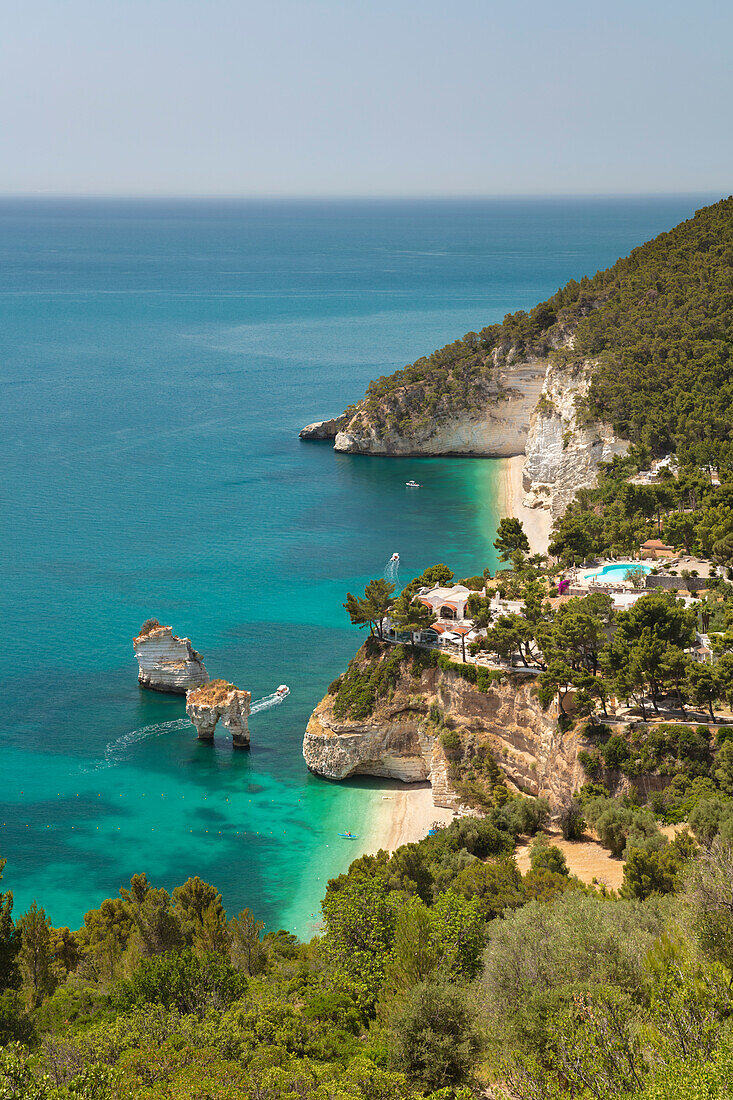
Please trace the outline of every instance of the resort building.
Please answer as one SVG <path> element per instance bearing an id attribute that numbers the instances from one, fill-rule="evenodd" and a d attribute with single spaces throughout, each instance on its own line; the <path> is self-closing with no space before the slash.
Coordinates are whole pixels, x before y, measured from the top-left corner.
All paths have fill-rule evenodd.
<path id="1" fill-rule="evenodd" d="M 629 483 L 643 485 L 650 484 L 657 480 L 661 472 L 666 469 L 671 474 L 676 477 L 678 473 L 678 463 L 675 455 L 668 453 L 664 458 L 652 461 L 650 469 L 640 471 L 629 479 Z"/>
<path id="2" fill-rule="evenodd" d="M 670 559 L 677 556 L 677 552 L 674 548 L 667 545 L 659 539 L 647 539 L 640 547 L 640 557 L 643 559 L 651 559 L 655 560 L 664 559 Z"/>
<path id="3" fill-rule="evenodd" d="M 504 599 L 498 596 L 492 596 L 489 603 L 490 610 L 496 615 L 501 615 L 522 614 L 524 609 L 524 601 L 520 600 Z"/>
<path id="4" fill-rule="evenodd" d="M 434 612 L 439 620 L 460 622 L 466 619 L 466 605 L 472 591 L 463 585 L 454 585 L 449 587 L 443 587 L 437 586 L 431 589 L 424 589 L 419 592 L 417 598 Z"/>
<path id="5" fill-rule="evenodd" d="M 469 635 L 475 636 L 470 624 L 456 624 L 441 622 L 437 622 L 432 625 L 419 637 L 425 640 L 425 642 L 435 644 L 444 641 L 453 641 Z"/>
<path id="6" fill-rule="evenodd" d="M 696 632 L 696 644 L 688 652 L 694 662 L 701 663 L 714 663 L 714 656 L 708 635 Z"/>
<path id="7" fill-rule="evenodd" d="M 429 608 L 439 620 L 425 630 L 415 634 L 414 639 L 416 644 L 429 647 L 442 646 L 460 646 L 462 652 L 465 647 L 465 641 L 470 641 L 479 635 L 474 631 L 472 620 L 466 617 L 466 606 L 472 590 L 462 585 L 454 585 L 420 590 L 415 598 Z M 402 631 L 387 617 L 384 623 L 384 639 L 393 643 L 405 643 L 411 640 L 409 633 Z"/>

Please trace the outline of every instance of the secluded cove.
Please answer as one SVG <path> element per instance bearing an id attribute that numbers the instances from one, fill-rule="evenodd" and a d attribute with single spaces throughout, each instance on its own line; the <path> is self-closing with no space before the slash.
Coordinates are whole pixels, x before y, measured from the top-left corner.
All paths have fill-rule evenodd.
<path id="1" fill-rule="evenodd" d="M 338 786 L 308 774 L 300 750 L 310 711 L 361 641 L 341 608 L 345 593 L 380 575 L 392 551 L 400 551 L 402 581 L 436 561 L 447 561 L 459 578 L 491 564 L 504 466 L 491 460 L 451 459 L 393 460 L 334 454 L 328 446 L 299 443 L 296 431 L 316 414 L 336 413 L 361 394 L 369 380 L 517 307 L 530 307 L 569 278 L 597 268 L 693 210 L 695 200 L 612 202 L 563 203 L 221 204 L 1 202 L 5 265 L 0 272 L 5 409 L 2 457 L 7 480 L 1 602 L 6 634 L 0 823 L 0 855 L 8 859 L 3 886 L 14 891 L 18 914 L 36 897 L 55 925 L 79 926 L 84 914 L 140 871 L 169 888 L 194 873 L 218 885 L 230 915 L 247 905 L 268 922 L 308 935 L 326 879 L 371 843 L 390 843 L 386 820 L 399 808 L 370 780 Z M 234 753 L 227 737 L 203 746 L 185 719 L 184 700 L 140 691 L 131 639 L 151 614 L 193 639 L 212 677 L 224 677 L 260 697 L 287 682 L 292 694 L 280 707 L 252 717 L 250 754 Z M 344 829 L 359 833 L 358 843 L 337 839 Z M 405 489 L 412 476 L 423 488 Z"/>

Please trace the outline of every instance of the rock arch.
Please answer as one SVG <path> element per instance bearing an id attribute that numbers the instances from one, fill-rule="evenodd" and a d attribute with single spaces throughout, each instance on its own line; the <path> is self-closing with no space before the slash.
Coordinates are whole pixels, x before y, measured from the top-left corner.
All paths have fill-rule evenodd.
<path id="1" fill-rule="evenodd" d="M 248 716 L 250 712 L 251 693 L 223 680 L 218 679 L 187 693 L 186 700 L 186 712 L 196 729 L 200 740 L 213 741 L 216 725 L 220 721 L 231 732 L 233 747 L 250 748 L 250 736 L 248 726 Z"/>

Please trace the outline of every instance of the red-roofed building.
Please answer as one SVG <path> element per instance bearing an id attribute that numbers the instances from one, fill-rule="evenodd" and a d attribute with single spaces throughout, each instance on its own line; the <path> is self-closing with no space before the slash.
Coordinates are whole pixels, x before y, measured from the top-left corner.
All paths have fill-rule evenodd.
<path id="1" fill-rule="evenodd" d="M 438 586 L 420 593 L 419 598 L 422 603 L 429 607 L 440 619 L 450 621 L 460 621 L 466 618 L 466 605 L 472 591 L 463 585 L 444 586 Z"/>
<path id="2" fill-rule="evenodd" d="M 640 555 L 642 559 L 668 559 L 676 556 L 676 552 L 673 547 L 667 545 L 659 539 L 647 539 L 640 547 Z"/>

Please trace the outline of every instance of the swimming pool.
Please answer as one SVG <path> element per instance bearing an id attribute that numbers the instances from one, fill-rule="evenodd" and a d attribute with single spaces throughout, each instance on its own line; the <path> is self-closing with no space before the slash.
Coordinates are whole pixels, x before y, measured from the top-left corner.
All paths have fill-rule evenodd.
<path id="1" fill-rule="evenodd" d="M 630 569 L 639 570 L 646 574 L 650 572 L 653 566 L 647 563 L 630 561 L 623 563 L 611 563 L 604 566 L 600 569 L 588 571 L 585 575 L 586 580 L 596 580 L 602 583 L 606 582 L 613 583 L 622 582 L 625 578 L 626 574 Z"/>

